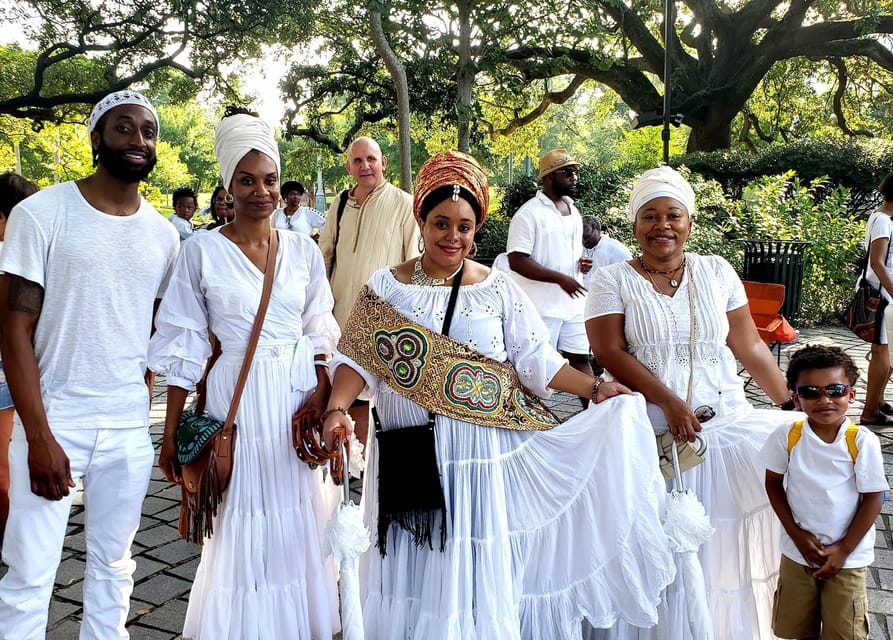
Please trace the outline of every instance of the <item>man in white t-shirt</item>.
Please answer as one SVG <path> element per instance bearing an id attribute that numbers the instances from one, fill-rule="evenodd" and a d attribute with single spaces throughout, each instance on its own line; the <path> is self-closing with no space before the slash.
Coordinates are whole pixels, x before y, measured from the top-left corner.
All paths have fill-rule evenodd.
<path id="1" fill-rule="evenodd" d="M 584 274 L 583 281 L 584 286 L 588 291 L 592 276 L 599 267 L 630 260 L 632 255 L 628 248 L 622 243 L 610 237 L 603 231 L 601 223 L 597 218 L 586 215 L 583 219 L 583 257 L 591 260 L 591 268 Z"/>
<path id="2" fill-rule="evenodd" d="M 581 217 L 571 198 L 578 179 L 579 163 L 574 160 L 565 149 L 556 149 L 544 155 L 540 162 L 539 178 L 543 187 L 513 215 L 509 228 L 506 251 L 513 277 L 532 300 L 549 329 L 551 344 L 567 358 L 571 366 L 591 376 L 592 370 L 589 359 L 589 348 L 583 318 L 586 290 L 582 283 L 583 274 L 588 272 L 591 265 L 588 259 L 581 262 L 583 248 L 582 239 L 583 229 Z M 589 398 L 580 397 L 584 407 L 588 406 Z"/>
<path id="3" fill-rule="evenodd" d="M 170 276 L 180 243 L 175 228 L 138 195 L 138 186 L 156 164 L 157 112 L 142 94 L 121 90 L 105 97 L 91 110 L 89 129 L 96 172 L 86 178 L 49 187 L 14 208 L 0 259 L 0 319 L 2 355 L 17 413 L 10 453 L 11 507 L 2 559 L 10 569 L 0 582 L 0 640 L 34 640 L 45 637 L 49 606 L 76 482 L 84 482 L 86 553 L 81 640 L 125 638 L 135 564 L 130 552 L 154 460 L 154 448 L 148 431 L 150 399 L 146 363 L 154 307 Z"/>
<path id="4" fill-rule="evenodd" d="M 296 181 L 284 181 L 281 188 L 281 196 L 285 201 L 285 206 L 274 211 L 271 221 L 273 228 L 294 231 L 311 236 L 314 240 L 318 240 L 320 231 L 325 223 L 327 217 L 316 210 L 306 206 L 301 206 L 301 200 L 305 192 L 303 185 Z"/>

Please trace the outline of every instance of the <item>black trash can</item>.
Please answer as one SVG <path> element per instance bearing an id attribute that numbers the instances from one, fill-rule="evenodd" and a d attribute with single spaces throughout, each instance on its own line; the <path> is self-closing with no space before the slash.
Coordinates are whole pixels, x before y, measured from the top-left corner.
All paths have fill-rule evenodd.
<path id="1" fill-rule="evenodd" d="M 758 282 L 783 284 L 785 288 L 785 299 L 780 313 L 788 319 L 794 321 L 799 320 L 800 314 L 804 255 L 808 242 L 800 241 L 746 239 L 741 241 L 744 246 L 744 258 L 743 279 Z"/>

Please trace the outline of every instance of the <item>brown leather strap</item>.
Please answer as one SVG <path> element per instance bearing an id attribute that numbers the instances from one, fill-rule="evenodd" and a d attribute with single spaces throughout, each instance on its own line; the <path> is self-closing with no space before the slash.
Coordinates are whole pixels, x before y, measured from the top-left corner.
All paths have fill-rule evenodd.
<path id="1" fill-rule="evenodd" d="M 276 258 L 278 247 L 278 231 L 272 229 L 269 241 L 262 293 L 258 309 L 246 349 L 242 365 L 228 413 L 220 437 L 215 440 L 215 454 L 217 458 L 228 458 L 231 450 L 229 441 L 232 436 L 235 418 L 256 348 L 271 294 L 274 276 Z"/>

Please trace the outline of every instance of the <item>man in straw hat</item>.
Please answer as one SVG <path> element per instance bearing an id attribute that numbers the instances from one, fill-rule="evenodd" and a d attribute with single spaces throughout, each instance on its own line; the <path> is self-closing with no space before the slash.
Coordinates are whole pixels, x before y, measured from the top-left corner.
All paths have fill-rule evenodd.
<path id="1" fill-rule="evenodd" d="M 153 169 L 159 124 L 156 110 L 144 96 L 132 91 L 116 91 L 94 106 L 88 123 L 96 172 L 83 179 L 50 187 L 16 206 L 8 227 L 0 263 L 0 322 L 3 360 L 17 412 L 9 458 L 11 511 L 3 548 L 3 561 L 10 568 L 0 583 L 0 639 L 35 640 L 46 636 L 49 605 L 77 480 L 84 483 L 86 560 L 80 640 L 125 638 L 135 565 L 130 552 L 154 459 L 154 447 L 148 431 L 150 398 L 145 367 L 154 306 L 166 285 L 179 248 L 178 231 L 138 194 L 139 184 Z"/>
<path id="2" fill-rule="evenodd" d="M 507 242 L 508 261 L 515 279 L 532 300 L 549 330 L 551 344 L 568 359 L 570 365 L 581 372 L 592 375 L 589 357 L 589 347 L 583 320 L 583 309 L 586 291 L 581 278 L 591 265 L 591 261 L 581 261 L 583 250 L 582 240 L 583 230 L 582 218 L 571 198 L 577 182 L 579 163 L 572 158 L 566 149 L 555 149 L 544 155 L 539 163 L 542 188 L 514 214 L 510 223 Z M 589 398 L 580 397 L 584 407 L 588 406 Z"/>

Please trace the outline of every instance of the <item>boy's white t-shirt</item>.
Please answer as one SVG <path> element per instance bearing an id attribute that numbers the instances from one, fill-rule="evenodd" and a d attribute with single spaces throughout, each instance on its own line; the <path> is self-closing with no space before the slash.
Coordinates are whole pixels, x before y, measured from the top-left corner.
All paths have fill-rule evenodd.
<path id="1" fill-rule="evenodd" d="M 860 493 L 884 492 L 889 488 L 885 475 L 880 443 L 877 435 L 859 425 L 856 441 L 858 454 L 854 463 L 847 446 L 844 432 L 851 421 L 845 420 L 832 443 L 826 443 L 816 435 L 806 421 L 803 426 L 800 439 L 792 449 L 789 461 L 787 452 L 788 436 L 793 423 L 781 427 L 770 436 L 762 451 L 762 458 L 768 470 L 785 475 L 784 482 L 787 499 L 797 524 L 814 535 L 825 546 L 839 541 L 845 535 L 859 505 Z M 859 568 L 869 566 L 874 559 L 875 530 L 873 526 L 848 557 L 843 568 Z M 783 531 L 781 548 L 783 554 L 799 564 L 808 565 L 791 538 Z"/>
<path id="2" fill-rule="evenodd" d="M 34 346 L 40 372 L 41 394 L 49 423 L 52 429 L 81 428 L 128 428 L 148 425 L 149 399 L 144 379 L 155 300 L 161 296 L 171 274 L 179 247 L 177 230 L 145 200 L 136 213 L 128 216 L 108 215 L 89 205 L 73 181 L 43 189 L 14 208 L 10 216 L 0 261 L 0 272 L 15 274 L 44 287 L 44 302 L 35 330 Z"/>

